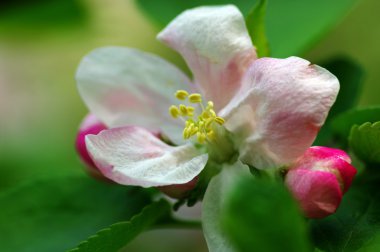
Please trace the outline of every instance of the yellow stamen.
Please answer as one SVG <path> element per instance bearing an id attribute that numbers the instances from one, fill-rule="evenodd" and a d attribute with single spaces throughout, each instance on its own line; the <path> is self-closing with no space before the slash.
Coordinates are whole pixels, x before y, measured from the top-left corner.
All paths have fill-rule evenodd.
<path id="1" fill-rule="evenodd" d="M 185 105 L 181 104 L 180 103 L 179 109 L 181 113 L 182 116 L 186 116 L 188 113 L 187 107 Z"/>
<path id="2" fill-rule="evenodd" d="M 207 136 L 206 135 L 206 134 L 199 132 L 197 134 L 197 141 L 202 144 L 205 142 Z"/>
<path id="3" fill-rule="evenodd" d="M 225 122 L 225 121 L 222 117 L 217 117 L 214 119 L 216 123 L 217 122 L 219 125 L 223 125 Z"/>
<path id="4" fill-rule="evenodd" d="M 176 90 L 175 97 L 180 100 L 185 100 L 189 94 L 188 93 L 187 91 L 183 90 L 178 90 L 177 92 Z"/>
<path id="5" fill-rule="evenodd" d="M 211 140 L 213 140 L 213 139 L 215 136 L 215 134 L 213 130 L 210 130 L 207 134 L 207 138 Z"/>
<path id="6" fill-rule="evenodd" d="M 192 103 L 200 103 L 202 102 L 202 98 L 200 94 L 196 93 L 192 93 L 194 94 L 189 95 L 189 101 Z"/>
<path id="7" fill-rule="evenodd" d="M 178 118 L 179 114 L 180 116 L 180 112 L 179 110 L 176 106 L 172 105 L 171 107 L 170 105 L 169 111 L 170 115 L 174 118 Z"/>
<path id="8" fill-rule="evenodd" d="M 214 122 L 219 125 L 223 125 L 226 121 L 221 117 L 217 116 L 214 110 L 214 105 L 212 101 L 208 101 L 206 108 L 202 103 L 202 97 L 199 93 L 194 93 L 189 95 L 185 90 L 178 90 L 175 95 L 179 100 L 185 100 L 187 96 L 190 103 L 199 103 L 198 111 L 201 110 L 200 113 L 196 113 L 195 107 L 182 104 L 178 106 L 171 105 L 169 109 L 170 115 L 174 118 L 182 117 L 180 119 L 185 122 L 185 127 L 183 131 L 183 138 L 188 139 L 195 135 L 197 140 L 200 144 L 204 144 L 206 141 L 210 141 L 215 140 Z"/>

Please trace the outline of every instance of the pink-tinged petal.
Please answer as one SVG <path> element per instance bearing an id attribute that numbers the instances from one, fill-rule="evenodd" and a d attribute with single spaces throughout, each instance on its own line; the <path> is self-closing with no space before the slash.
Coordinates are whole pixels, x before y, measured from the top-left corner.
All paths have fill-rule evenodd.
<path id="1" fill-rule="evenodd" d="M 219 114 L 226 119 L 226 128 L 232 132 L 239 140 L 241 160 L 260 169 L 270 168 L 291 163 L 301 156 L 312 143 L 325 120 L 329 110 L 336 98 L 339 88 L 339 83 L 336 77 L 328 71 L 305 60 L 295 57 L 285 59 L 263 58 L 257 60 L 252 64 L 244 77 L 242 87 L 230 102 Z"/>
<path id="2" fill-rule="evenodd" d="M 193 87 L 190 81 L 180 70 L 170 63 L 154 55 L 133 49 L 120 47 L 106 47 L 97 49 L 92 52 L 83 59 L 78 69 L 76 76 L 79 92 L 91 112 L 95 115 L 110 128 L 128 125 L 142 126 L 150 130 L 161 130 L 175 142 L 181 142 L 183 126 L 178 120 L 173 120 L 168 113 L 168 109 L 170 105 L 178 103 L 174 96 L 175 91 L 179 89 L 193 90 Z"/>
<path id="3" fill-rule="evenodd" d="M 290 170 L 286 176 L 286 183 L 290 189 L 293 195 L 299 203 L 303 211 L 308 218 L 323 218 L 335 212 L 339 205 L 343 196 L 337 179 L 334 174 L 326 172 L 301 169 L 293 169 L 295 170 Z"/>
<path id="4" fill-rule="evenodd" d="M 315 146 L 308 149 L 290 168 L 285 177 L 285 182 L 287 186 L 299 203 L 301 208 L 307 217 L 312 218 L 323 218 L 335 212 L 339 205 L 344 194 L 349 188 L 356 173 L 356 169 L 350 164 L 351 160 L 347 154 L 342 150 L 325 147 Z"/>
<path id="5" fill-rule="evenodd" d="M 299 169 L 304 169 L 323 170 L 327 171 L 332 172 L 336 175 L 338 180 L 341 185 L 341 188 L 344 193 L 348 190 L 357 171 L 351 164 L 351 159 L 345 151 L 338 149 L 320 146 L 314 146 L 309 148 L 302 156 L 293 166 Z"/>
<path id="6" fill-rule="evenodd" d="M 85 142 L 85 136 L 89 134 L 97 135 L 97 134 L 103 130 L 107 129 L 107 127 L 101 122 L 92 114 L 88 114 L 83 120 L 79 128 L 79 130 L 76 139 L 76 149 L 81 159 L 85 164 L 88 169 L 88 172 L 96 177 L 103 177 L 102 175 L 91 158 L 88 152 Z"/>
<path id="7" fill-rule="evenodd" d="M 184 12 L 177 17 L 158 35 L 158 39 L 179 52 L 183 56 L 193 73 L 196 82 L 207 99 L 214 102 L 216 111 L 225 106 L 240 86 L 241 79 L 250 63 L 255 60 L 257 56 L 246 28 L 244 18 L 238 9 L 232 5 L 209 7 L 200 7 L 188 10 Z"/>
<path id="8" fill-rule="evenodd" d="M 186 197 L 190 191 L 194 189 L 197 184 L 198 180 L 198 176 L 196 177 L 190 181 L 184 184 L 179 184 L 164 186 L 157 187 L 160 191 L 172 198 L 180 199 Z"/>
<path id="9" fill-rule="evenodd" d="M 96 165 L 106 177 L 118 183 L 125 185 L 136 185 L 144 187 L 163 186 L 177 184 L 184 184 L 195 178 L 202 170 L 206 164 L 208 159 L 208 154 L 200 154 L 196 148 L 191 145 L 187 145 L 175 147 L 168 145 L 160 140 L 147 130 L 139 127 L 129 126 L 102 131 L 99 135 L 88 135 L 86 138 L 86 144 L 90 154 Z"/>

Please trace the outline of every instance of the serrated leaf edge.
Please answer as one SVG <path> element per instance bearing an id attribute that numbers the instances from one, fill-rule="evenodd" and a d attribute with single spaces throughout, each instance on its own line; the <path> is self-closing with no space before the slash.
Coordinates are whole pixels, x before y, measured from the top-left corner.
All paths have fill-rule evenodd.
<path id="1" fill-rule="evenodd" d="M 78 244 L 76 248 L 71 249 L 65 252 L 76 252 L 81 251 L 81 249 L 84 245 L 93 241 L 101 237 L 105 234 L 111 231 L 115 228 L 119 226 L 126 225 L 133 225 L 133 223 L 137 220 L 135 219 L 143 218 L 144 215 L 153 208 L 153 209 L 158 206 L 161 205 L 169 210 L 170 210 L 170 204 L 166 201 L 162 199 L 162 200 L 153 203 L 143 208 L 141 212 L 135 215 L 128 221 L 124 221 L 116 223 L 113 224 L 106 228 L 102 229 L 95 234 L 91 236 L 86 240 Z M 156 220 L 160 219 L 165 214 L 164 210 L 160 215 L 157 215 L 157 219 Z M 146 227 L 145 226 L 142 230 L 142 231 L 146 229 Z M 125 245 L 128 243 L 127 241 Z"/>

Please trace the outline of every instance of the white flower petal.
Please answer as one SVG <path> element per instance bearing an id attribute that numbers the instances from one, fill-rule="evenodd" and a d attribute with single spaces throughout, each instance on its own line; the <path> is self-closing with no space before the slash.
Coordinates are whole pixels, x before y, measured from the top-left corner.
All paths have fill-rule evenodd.
<path id="1" fill-rule="evenodd" d="M 328 71 L 305 60 L 295 57 L 291 57 L 286 59 L 260 58 L 252 64 L 243 80 L 242 88 L 231 101 L 220 113 L 227 121 L 225 125 L 227 129 L 235 133 L 240 139 L 240 158 L 245 162 L 259 169 L 270 168 L 290 163 L 303 154 L 312 143 L 325 120 L 329 110 L 336 98 L 339 88 L 339 83 L 336 77 Z"/>
<path id="2" fill-rule="evenodd" d="M 251 62 L 257 58 L 256 53 L 249 36 L 245 25 L 244 18 L 238 9 L 232 5 L 212 7 L 201 7 L 188 10 L 184 12 L 177 17 L 158 35 L 158 39 L 165 43 L 182 54 L 193 73 L 196 82 L 205 95 L 207 99 L 213 101 L 217 110 L 224 107 L 240 86 L 242 76 Z"/>
<path id="3" fill-rule="evenodd" d="M 174 96 L 175 91 L 179 89 L 193 89 L 190 80 L 178 69 L 173 65 L 157 56 L 139 51 L 134 49 L 119 47 L 107 47 L 97 49 L 92 52 L 83 59 L 78 69 L 76 76 L 79 92 L 92 113 L 94 114 L 110 128 L 115 127 L 129 125 L 143 126 L 151 130 L 162 130 L 176 141 L 181 141 L 183 126 L 179 120 L 175 120 L 169 116 L 168 109 L 170 105 L 179 103 Z"/>
<path id="4" fill-rule="evenodd" d="M 208 159 L 208 154 L 201 154 L 191 145 L 187 145 L 175 147 L 167 145 L 156 137 L 150 132 L 140 127 L 128 126 L 103 131 L 97 135 L 88 135 L 86 138 L 86 144 L 89 152 L 96 165 L 104 176 L 118 183 L 125 185 L 136 185 L 144 187 L 161 186 L 176 184 L 183 184 L 189 182 L 200 173 L 206 164 Z"/>
<path id="5" fill-rule="evenodd" d="M 226 196 L 233 186 L 235 181 L 241 176 L 251 176 L 251 175 L 247 166 L 238 161 L 233 165 L 224 165 L 222 171 L 211 180 L 205 193 L 202 205 L 202 225 L 206 241 L 210 252 L 229 252 L 236 251 L 227 239 L 220 225 L 220 216 L 224 207 Z"/>

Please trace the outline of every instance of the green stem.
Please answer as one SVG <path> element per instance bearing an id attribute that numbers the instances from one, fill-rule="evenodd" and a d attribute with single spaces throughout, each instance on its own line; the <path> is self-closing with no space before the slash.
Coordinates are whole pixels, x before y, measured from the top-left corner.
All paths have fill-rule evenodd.
<path id="1" fill-rule="evenodd" d="M 202 229 L 202 225 L 200 221 L 190 220 L 183 220 L 174 218 L 170 218 L 170 219 L 165 220 L 165 222 L 158 223 L 151 227 L 151 229 Z"/>

